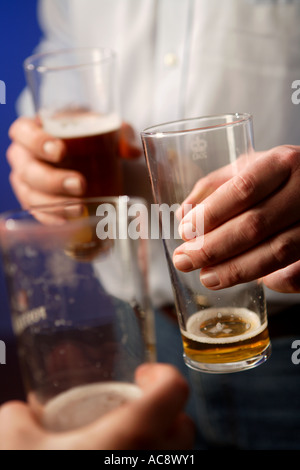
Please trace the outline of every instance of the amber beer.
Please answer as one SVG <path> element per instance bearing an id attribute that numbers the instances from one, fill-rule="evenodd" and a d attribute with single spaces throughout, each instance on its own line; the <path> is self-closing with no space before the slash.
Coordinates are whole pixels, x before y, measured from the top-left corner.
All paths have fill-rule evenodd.
<path id="1" fill-rule="evenodd" d="M 122 194 L 122 186 L 121 169 L 119 157 L 119 137 L 121 122 L 117 114 L 101 115 L 91 112 L 83 110 L 72 110 L 58 113 L 50 118 L 42 118 L 43 126 L 46 132 L 54 136 L 63 140 L 67 149 L 67 154 L 61 163 L 56 166 L 77 171 L 84 175 L 87 182 L 86 197 L 110 196 L 116 196 Z"/>
<path id="2" fill-rule="evenodd" d="M 238 362 L 250 359 L 263 353 L 268 347 L 270 343 L 268 331 L 267 322 L 261 323 L 259 316 L 255 313 L 245 308 L 208 308 L 194 314 L 188 319 L 185 330 L 181 329 L 184 349 L 184 353 L 188 361 L 204 364 L 221 364 Z"/>

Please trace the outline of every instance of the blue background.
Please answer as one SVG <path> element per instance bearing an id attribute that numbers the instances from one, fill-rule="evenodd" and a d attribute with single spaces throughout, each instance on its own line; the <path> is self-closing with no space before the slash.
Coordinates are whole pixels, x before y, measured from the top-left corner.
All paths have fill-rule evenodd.
<path id="1" fill-rule="evenodd" d="M 18 97 L 25 85 L 25 78 L 23 70 L 23 60 L 32 53 L 41 36 L 37 18 L 37 0 L 1 0 L 0 5 L 0 79 L 6 83 L 6 104 L 0 105 L 0 213 L 16 209 L 19 205 L 10 186 L 9 179 L 10 168 L 6 161 L 6 151 L 10 143 L 8 135 L 8 129 L 17 116 L 15 104 Z M 12 331 L 5 282 L 0 257 L 0 339 L 6 343 L 6 365 L 0 365 L 0 406 L 3 402 L 13 399 L 25 399 L 16 350 L 16 345 Z"/>
<path id="2" fill-rule="evenodd" d="M 15 197 L 9 183 L 9 167 L 6 161 L 6 152 L 9 142 L 8 131 L 10 124 L 17 118 L 15 104 L 17 98 L 25 85 L 25 79 L 23 69 L 23 62 L 26 57 L 30 55 L 40 39 L 41 35 L 37 19 L 37 0 L 2 0 L 0 3 L 0 80 L 4 81 L 6 85 L 6 105 L 0 105 L 0 213 L 20 207 Z M 2 266 L 0 266 L 0 339 L 5 341 L 6 338 L 12 335 L 11 330 L 5 286 L 3 276 Z"/>

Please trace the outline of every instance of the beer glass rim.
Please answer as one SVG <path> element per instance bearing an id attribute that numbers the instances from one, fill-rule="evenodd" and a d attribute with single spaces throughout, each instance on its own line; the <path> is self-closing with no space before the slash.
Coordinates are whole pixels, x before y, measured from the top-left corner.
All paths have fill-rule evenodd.
<path id="1" fill-rule="evenodd" d="M 242 113 L 237 112 L 233 113 L 229 113 L 209 115 L 192 118 L 183 119 L 171 121 L 148 127 L 141 132 L 142 138 L 153 137 L 160 138 L 175 135 L 180 135 L 192 133 L 196 133 L 216 130 L 220 128 L 226 128 L 252 121 L 252 115 L 249 113 Z M 227 119 L 232 119 L 227 122 L 220 122 L 216 124 L 207 125 L 200 125 L 205 121 L 224 120 Z M 180 126 L 185 126 L 191 123 L 191 127 L 180 128 Z M 175 128 L 177 125 L 179 128 Z"/>
<path id="2" fill-rule="evenodd" d="M 134 204 L 142 204 L 147 205 L 147 201 L 140 197 L 134 197 L 123 195 L 125 196 L 113 196 L 89 198 L 82 198 L 41 205 L 33 205 L 26 209 L 18 209 L 4 212 L 0 214 L 0 234 L 7 231 L 11 232 L 15 232 L 19 231 L 23 232 L 27 230 L 34 230 L 34 227 L 41 226 L 40 221 L 31 217 L 33 213 L 38 211 L 45 212 L 49 211 L 49 215 L 51 210 L 62 208 L 67 208 L 72 206 L 76 206 L 80 204 L 86 205 L 97 204 L 114 204 L 118 205 L 126 204 L 131 207 Z M 75 219 L 71 219 L 66 221 L 68 225 L 74 224 L 77 225 L 81 222 Z M 48 228 L 52 233 L 53 229 L 53 225 L 43 226 L 46 232 Z M 89 219 L 97 218 L 97 215 L 90 215 Z M 59 230 L 59 224 L 55 227 Z"/>
<path id="3" fill-rule="evenodd" d="M 26 58 L 23 65 L 26 72 L 35 72 L 43 74 L 43 73 L 76 69 L 88 67 L 97 65 L 116 59 L 116 54 L 113 50 L 108 48 L 94 47 L 81 47 L 79 48 L 68 48 L 60 49 L 48 52 L 34 54 Z M 82 63 L 78 61 L 71 65 L 61 65 L 53 66 L 41 65 L 41 60 L 57 56 L 61 56 L 65 55 L 69 57 L 75 53 L 86 53 L 87 55 L 96 52 L 99 54 L 97 58 L 91 58 L 83 62 Z"/>

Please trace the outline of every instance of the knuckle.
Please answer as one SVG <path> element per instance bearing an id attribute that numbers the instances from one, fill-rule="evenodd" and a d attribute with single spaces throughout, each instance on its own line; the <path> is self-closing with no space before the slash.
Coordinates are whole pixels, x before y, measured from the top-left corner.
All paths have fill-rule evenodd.
<path id="1" fill-rule="evenodd" d="M 216 227 L 219 223 L 219 219 L 218 215 L 213 212 L 209 206 L 209 204 L 205 204 L 204 206 L 204 210 L 203 214 L 204 222 L 203 227 L 205 230 L 207 226 L 208 227 L 211 229 L 212 227 Z"/>
<path id="2" fill-rule="evenodd" d="M 297 244 L 291 235 L 283 234 L 275 239 L 271 245 L 272 252 L 275 259 L 280 267 L 285 266 L 299 257 L 299 252 Z"/>
<path id="3" fill-rule="evenodd" d="M 32 149 L 36 149 L 37 154 L 43 146 L 45 142 L 49 137 L 45 132 L 41 126 L 33 119 L 25 117 L 21 117 L 13 123 L 10 129 L 10 137 L 17 142 L 19 142 L 26 146 L 26 148 Z"/>
<path id="4" fill-rule="evenodd" d="M 249 211 L 245 216 L 243 224 L 239 228 L 239 230 L 245 240 L 250 242 L 254 242 L 258 241 L 262 239 L 266 232 L 266 221 L 265 217 L 261 212 L 255 211 Z"/>
<path id="5" fill-rule="evenodd" d="M 48 175 L 48 173 L 44 167 L 44 164 L 41 163 L 34 159 L 28 161 L 26 165 L 24 165 L 19 169 L 18 174 L 22 181 L 32 188 L 37 188 L 35 189 L 41 188 L 46 190 L 50 182 L 51 184 L 51 174 Z"/>
<path id="6" fill-rule="evenodd" d="M 11 140 L 14 140 L 16 133 L 19 127 L 21 118 L 19 118 L 11 124 L 8 131 L 8 136 L 9 136 Z"/>
<path id="7" fill-rule="evenodd" d="M 252 175 L 248 174 L 243 176 L 239 175 L 235 176 L 232 180 L 232 186 L 234 194 L 238 200 L 242 201 L 246 201 L 250 199 L 255 193 L 255 184 L 254 179 Z"/>
<path id="8" fill-rule="evenodd" d="M 14 121 L 11 125 L 8 132 L 9 137 L 13 140 L 17 140 L 20 133 L 24 132 L 28 132 L 29 128 L 29 125 L 34 123 L 34 120 L 30 118 L 24 117 L 20 117 Z"/>
<path id="9" fill-rule="evenodd" d="M 12 166 L 14 161 L 15 145 L 13 142 L 12 145 L 11 143 L 7 149 L 6 153 L 6 157 L 7 161 L 8 162 L 10 166 Z"/>
<path id="10" fill-rule="evenodd" d="M 226 285 L 231 286 L 244 282 L 244 278 L 242 270 L 240 265 L 233 261 L 229 262 L 231 263 L 228 263 L 226 274 Z"/>
<path id="11" fill-rule="evenodd" d="M 212 264 L 216 261 L 216 257 L 214 254 L 212 249 L 209 245 L 209 243 L 205 242 L 205 238 L 206 238 L 204 235 L 204 239 L 203 244 L 200 251 L 199 252 L 199 262 L 195 264 L 200 264 L 200 266 L 207 266 Z"/>
<path id="12" fill-rule="evenodd" d="M 18 176 L 13 172 L 11 172 L 9 176 L 9 180 L 13 190 L 23 209 L 24 208 L 25 209 L 29 207 L 30 203 L 29 201 L 30 197 L 30 190 L 28 186 L 20 180 Z"/>
<path id="13" fill-rule="evenodd" d="M 290 170 L 298 166 L 299 166 L 299 151 L 296 147 L 290 146 L 284 145 L 286 146 L 280 146 L 275 148 L 274 150 L 277 157 L 282 163 L 285 166 Z"/>
<path id="14" fill-rule="evenodd" d="M 18 175 L 19 179 L 23 180 L 22 181 L 27 183 L 28 179 L 28 175 L 30 175 L 31 169 L 31 162 L 28 162 L 27 165 L 21 165 L 17 167 L 16 168 L 15 170 Z"/>
<path id="15" fill-rule="evenodd" d="M 13 190 L 17 193 L 19 193 L 19 185 L 20 187 L 19 179 L 15 172 L 13 170 L 9 175 L 9 182 Z"/>

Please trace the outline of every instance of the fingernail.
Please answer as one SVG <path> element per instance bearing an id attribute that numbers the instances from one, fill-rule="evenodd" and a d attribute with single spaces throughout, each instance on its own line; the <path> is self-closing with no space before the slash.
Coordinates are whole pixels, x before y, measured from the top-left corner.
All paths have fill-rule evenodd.
<path id="1" fill-rule="evenodd" d="M 188 255 L 184 254 L 174 255 L 174 264 L 176 268 L 183 271 L 187 270 L 191 270 L 193 267 L 193 263 L 191 259 Z"/>
<path id="2" fill-rule="evenodd" d="M 59 143 L 55 141 L 48 141 L 44 143 L 43 148 L 44 151 L 47 155 L 52 157 L 54 161 L 55 160 L 58 160 L 60 156 L 61 148 Z"/>
<path id="3" fill-rule="evenodd" d="M 66 179 L 65 178 L 63 185 L 63 186 L 66 191 L 67 192 L 72 195 L 78 196 L 82 195 L 82 191 L 83 191 L 82 185 L 80 179 L 75 177 L 70 177 Z"/>
<path id="4" fill-rule="evenodd" d="M 214 271 L 209 271 L 202 274 L 200 274 L 200 280 L 203 285 L 208 288 L 215 288 L 219 286 L 220 284 L 220 280 L 216 272 Z"/>
<path id="5" fill-rule="evenodd" d="M 199 235 L 196 228 L 191 222 L 186 222 L 188 223 L 181 223 L 178 228 L 178 230 L 180 237 L 187 241 L 193 239 Z"/>

